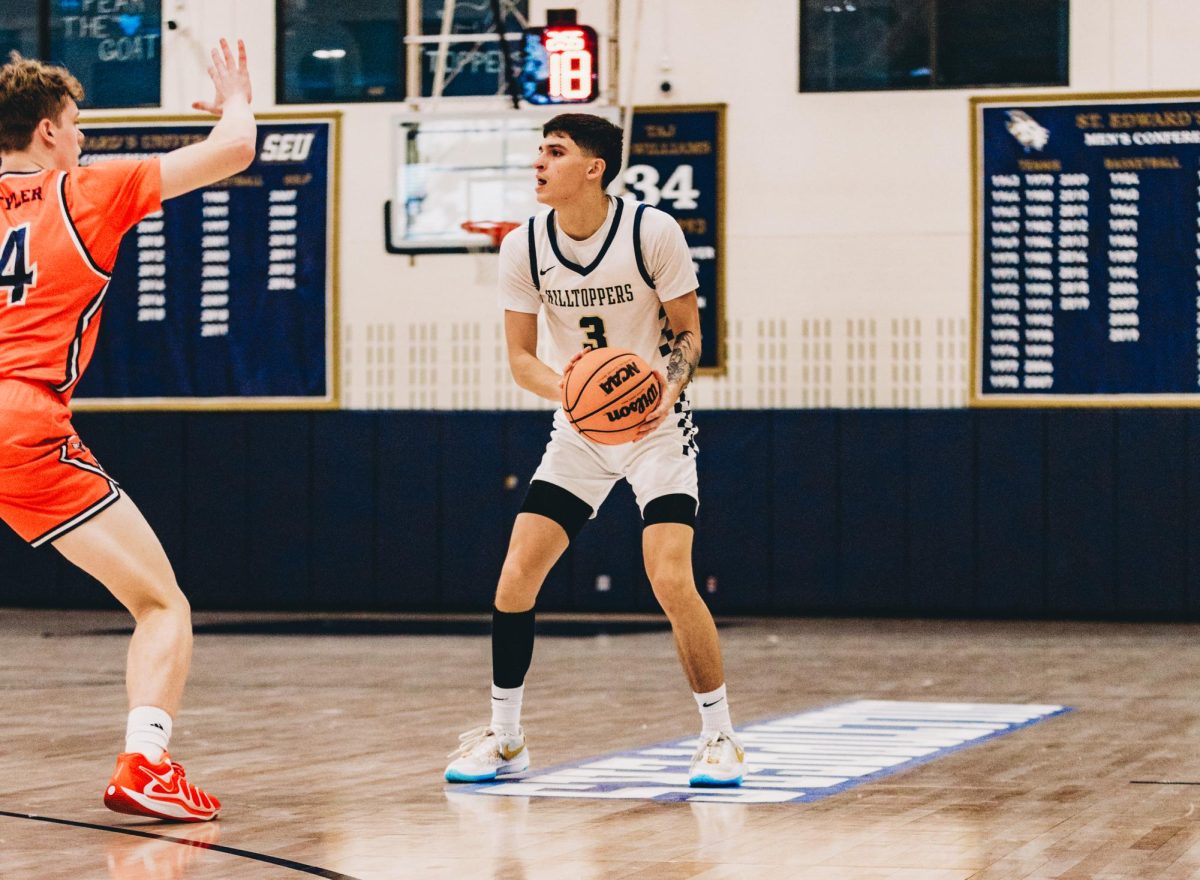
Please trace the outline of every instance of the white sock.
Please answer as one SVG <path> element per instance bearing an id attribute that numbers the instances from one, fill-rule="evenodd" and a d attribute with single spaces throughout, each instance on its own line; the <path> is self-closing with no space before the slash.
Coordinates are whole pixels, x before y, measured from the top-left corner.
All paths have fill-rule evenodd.
<path id="1" fill-rule="evenodd" d="M 152 763 L 158 763 L 168 746 L 172 730 L 172 719 L 163 709 L 150 706 L 140 706 L 131 710 L 128 716 L 125 748 L 125 752 L 140 752 Z"/>
<path id="2" fill-rule="evenodd" d="M 520 718 L 524 686 L 513 688 L 501 688 L 493 684 L 491 689 L 492 699 L 491 703 L 492 709 L 491 728 L 498 733 L 517 735 L 520 731 Z"/>
<path id="3" fill-rule="evenodd" d="M 733 733 L 733 728 L 726 696 L 726 687 L 723 683 L 719 688 L 705 693 L 694 692 L 694 696 L 702 718 L 702 735 L 706 736 L 718 732 Z"/>

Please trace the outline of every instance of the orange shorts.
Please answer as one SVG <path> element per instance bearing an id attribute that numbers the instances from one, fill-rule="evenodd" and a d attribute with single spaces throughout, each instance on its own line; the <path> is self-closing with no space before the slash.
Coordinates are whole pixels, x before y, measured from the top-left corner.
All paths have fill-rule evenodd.
<path id="1" fill-rule="evenodd" d="M 118 499 L 121 491 L 82 443 L 72 427 L 68 406 L 53 392 L 39 384 L 20 380 L 0 379 L 0 518 L 34 547 L 52 541 L 85 522 Z"/>

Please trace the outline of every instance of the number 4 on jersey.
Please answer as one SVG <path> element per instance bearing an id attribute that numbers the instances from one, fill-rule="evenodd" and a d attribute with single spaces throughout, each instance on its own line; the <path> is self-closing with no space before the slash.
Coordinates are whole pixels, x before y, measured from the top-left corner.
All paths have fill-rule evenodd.
<path id="1" fill-rule="evenodd" d="M 0 291 L 8 289 L 7 305 L 19 305 L 24 303 L 27 289 L 36 286 L 37 265 L 28 265 L 27 255 L 29 250 L 28 233 L 29 226 L 26 224 L 9 231 L 0 250 Z"/>

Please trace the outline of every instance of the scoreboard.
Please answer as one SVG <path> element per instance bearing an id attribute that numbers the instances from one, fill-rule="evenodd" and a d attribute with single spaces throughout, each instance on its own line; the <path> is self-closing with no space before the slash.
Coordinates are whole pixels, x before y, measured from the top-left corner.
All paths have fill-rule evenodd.
<path id="1" fill-rule="evenodd" d="M 570 24 L 527 28 L 523 35 L 523 65 L 519 79 L 520 96 L 534 105 L 583 103 L 594 101 L 599 95 L 599 74 L 598 37 L 596 31 L 588 26 Z"/>
<path id="2" fill-rule="evenodd" d="M 74 409 L 134 408 L 315 408 L 336 406 L 335 252 L 338 119 L 337 115 L 259 116 L 256 159 L 248 169 L 221 182 L 165 202 L 162 211 L 143 219 L 123 239 L 106 298 L 96 353 L 73 399 Z M 82 164 L 154 156 L 203 139 L 211 129 L 211 120 L 142 118 L 121 121 L 87 120 Z"/>
<path id="3" fill-rule="evenodd" d="M 979 405 L 1200 405 L 1200 94 L 1148 94 L 978 98 L 971 101 L 974 158 L 974 253 L 972 403 Z"/>

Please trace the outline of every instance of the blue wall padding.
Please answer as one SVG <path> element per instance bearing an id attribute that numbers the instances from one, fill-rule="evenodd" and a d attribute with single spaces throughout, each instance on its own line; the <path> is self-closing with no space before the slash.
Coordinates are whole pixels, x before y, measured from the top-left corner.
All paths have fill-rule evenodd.
<path id="1" fill-rule="evenodd" d="M 1010 410 L 715 411 L 698 413 L 701 499 L 694 558 L 697 586 L 716 612 L 731 614 L 809 614 L 1200 619 L 1200 466 L 1200 414 L 1179 410 Z M 138 504 L 159 535 L 196 609 L 278 609 L 487 611 L 516 514 L 547 439 L 551 417 L 545 412 L 331 412 L 81 413 L 74 419 L 82 437 Z M 641 561 L 641 525 L 632 494 L 622 483 L 553 570 L 538 605 L 545 610 L 617 612 L 657 608 Z M 0 603 L 11 606 L 113 607 L 104 591 L 49 550 L 32 551 L 6 529 L 0 529 Z"/>

